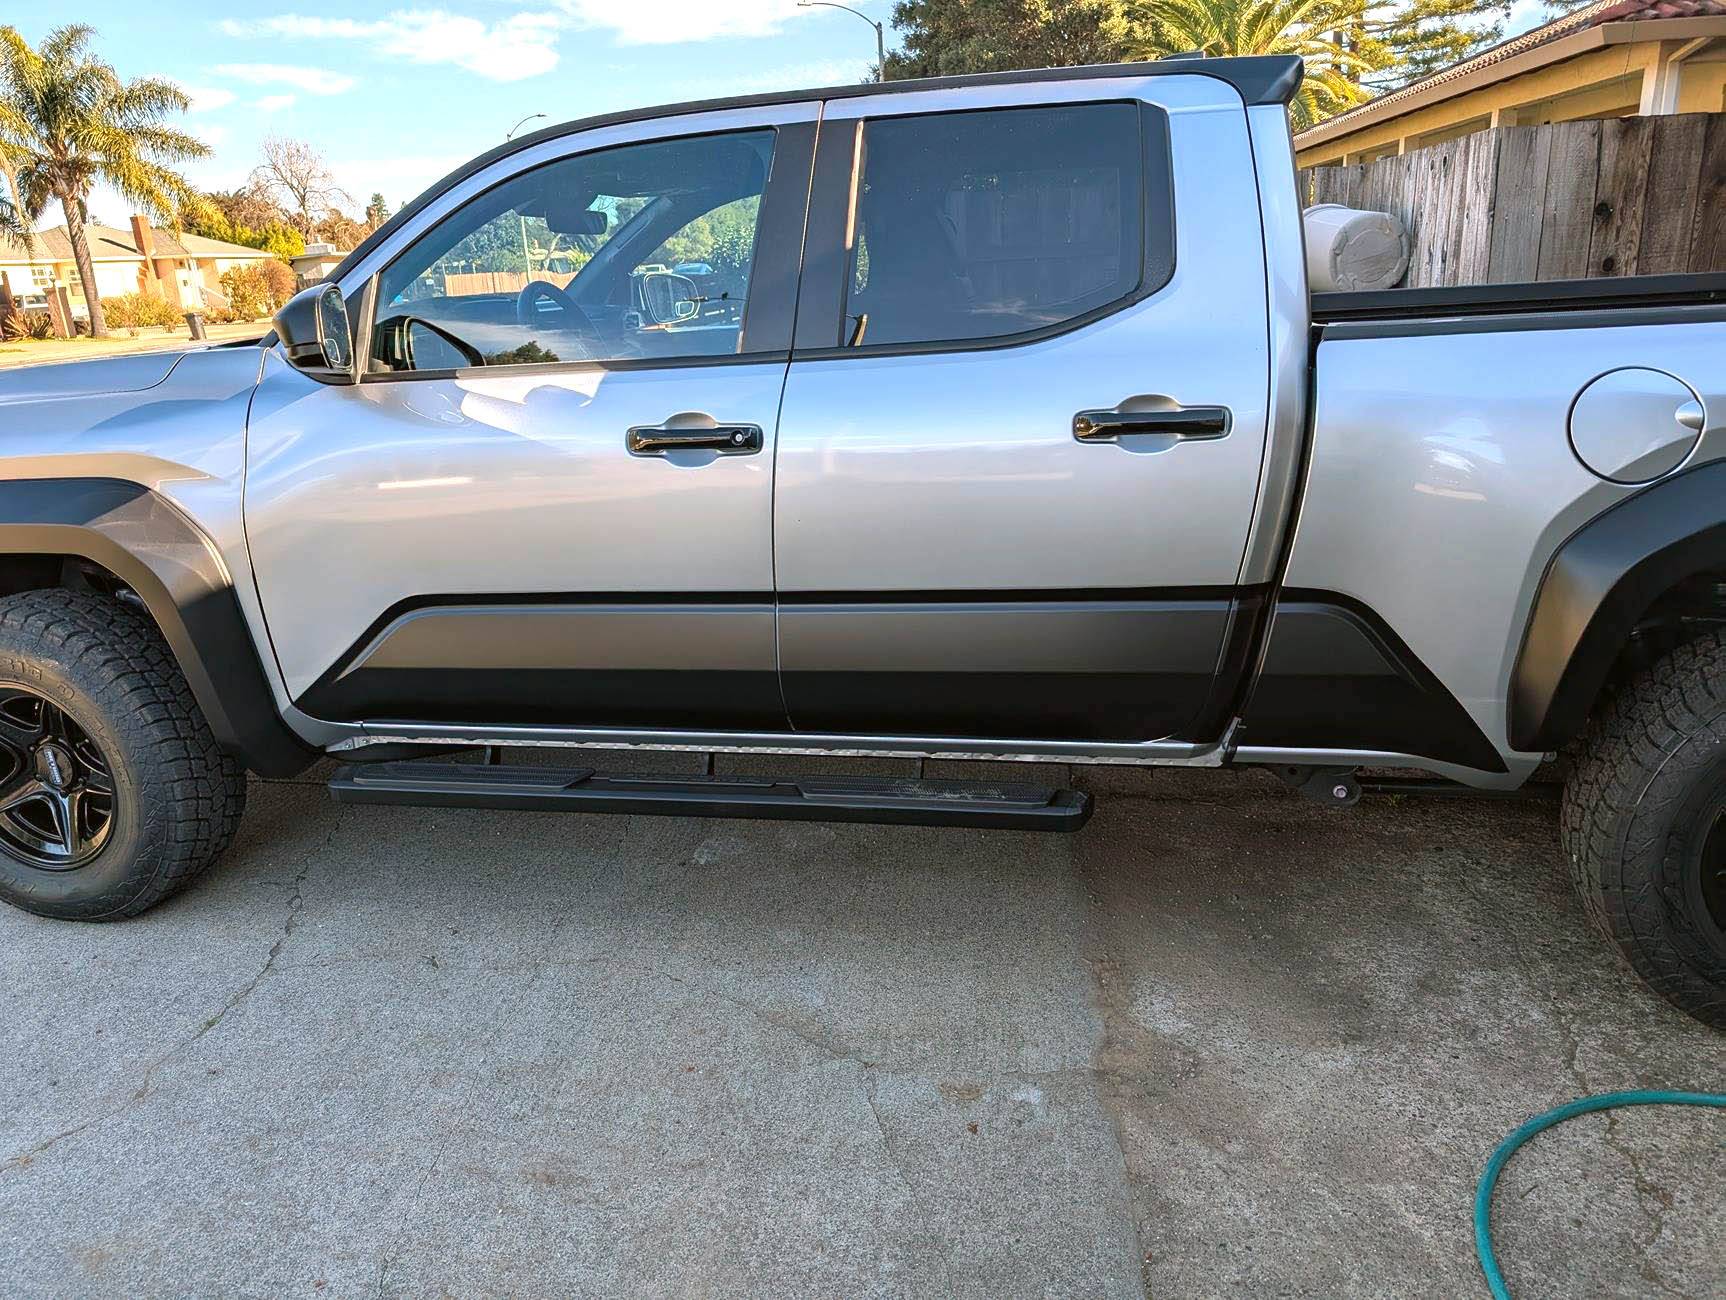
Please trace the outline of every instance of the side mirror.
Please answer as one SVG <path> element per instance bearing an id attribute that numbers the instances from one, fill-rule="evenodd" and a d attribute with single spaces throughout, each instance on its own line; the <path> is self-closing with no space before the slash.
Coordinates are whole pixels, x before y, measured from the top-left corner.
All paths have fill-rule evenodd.
<path id="1" fill-rule="evenodd" d="M 700 310 L 700 292 L 694 281 L 686 275 L 663 271 L 655 271 L 642 275 L 640 287 L 644 310 L 655 325 L 670 325 L 694 319 Z"/>
<path id="2" fill-rule="evenodd" d="M 326 382 L 353 382 L 357 378 L 349 320 L 344 300 L 338 288 L 333 283 L 309 287 L 288 300 L 274 316 L 274 325 L 290 365 Z"/>

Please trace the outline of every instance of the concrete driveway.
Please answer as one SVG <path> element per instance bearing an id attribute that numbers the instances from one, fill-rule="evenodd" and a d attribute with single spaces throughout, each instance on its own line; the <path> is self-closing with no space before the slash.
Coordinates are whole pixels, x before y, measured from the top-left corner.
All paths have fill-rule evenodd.
<path id="1" fill-rule="evenodd" d="M 255 785 L 239 844 L 201 887 L 134 923 L 89 928 L 0 912 L 0 1224 L 0 1277 L 15 1296 L 1468 1296 L 1482 1293 L 1469 1242 L 1469 1201 L 1480 1164 L 1499 1137 L 1531 1113 L 1582 1093 L 1629 1086 L 1726 1086 L 1726 1042 L 1640 991 L 1586 926 L 1562 873 L 1549 803 L 1377 800 L 1340 815 L 1303 804 L 1262 775 L 1090 773 L 1100 812 L 1080 836 L 334 807 L 315 782 Z M 1726 1283 L 1726 1116 L 1646 1109 L 1578 1121 L 1542 1138 L 1511 1166 L 1499 1200 L 1499 1242 L 1517 1298 L 1721 1294 Z"/>

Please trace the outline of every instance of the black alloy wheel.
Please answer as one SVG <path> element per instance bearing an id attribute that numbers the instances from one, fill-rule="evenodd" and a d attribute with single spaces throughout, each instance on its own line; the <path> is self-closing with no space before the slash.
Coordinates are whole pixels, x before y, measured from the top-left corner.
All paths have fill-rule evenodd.
<path id="1" fill-rule="evenodd" d="M 71 871 L 92 861 L 110 841 L 115 821 L 114 781 L 107 759 L 82 726 L 62 708 L 37 693 L 19 686 L 0 687 L 0 836 L 0 851 L 26 865 L 48 871 Z"/>

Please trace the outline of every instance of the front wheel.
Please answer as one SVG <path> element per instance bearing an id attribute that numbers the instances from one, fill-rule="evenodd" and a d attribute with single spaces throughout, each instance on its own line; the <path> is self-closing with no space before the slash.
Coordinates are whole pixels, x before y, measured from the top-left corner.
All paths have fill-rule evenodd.
<path id="1" fill-rule="evenodd" d="M 1726 1029 L 1726 633 L 1717 632 L 1680 646 L 1628 683 L 1600 717 L 1565 787 L 1561 834 L 1575 883 L 1590 915 L 1649 986 L 1685 1012 L 1711 1026 Z"/>
<path id="2" fill-rule="evenodd" d="M 244 804 L 245 778 L 236 761 L 221 751 L 156 626 L 129 604 L 93 593 L 54 589 L 28 592 L 0 599 L 0 899 L 41 916 L 94 921 L 136 916 L 184 887 L 215 859 L 233 838 Z"/>

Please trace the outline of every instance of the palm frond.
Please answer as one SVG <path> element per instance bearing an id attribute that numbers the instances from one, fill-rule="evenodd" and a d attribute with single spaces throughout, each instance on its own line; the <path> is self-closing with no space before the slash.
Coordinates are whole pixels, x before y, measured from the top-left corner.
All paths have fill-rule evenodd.
<path id="1" fill-rule="evenodd" d="M 1142 36 L 1131 51 L 1136 57 L 1151 58 L 1183 50 L 1198 50 L 1210 56 L 1289 54 L 1301 57 L 1307 71 L 1290 110 L 1298 125 L 1305 126 L 1370 97 L 1362 82 L 1389 61 L 1381 43 L 1366 39 L 1367 14 L 1372 0 L 1148 0 L 1138 12 Z"/>

